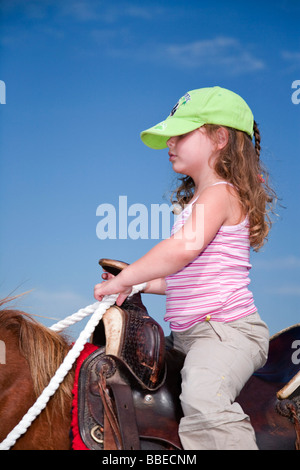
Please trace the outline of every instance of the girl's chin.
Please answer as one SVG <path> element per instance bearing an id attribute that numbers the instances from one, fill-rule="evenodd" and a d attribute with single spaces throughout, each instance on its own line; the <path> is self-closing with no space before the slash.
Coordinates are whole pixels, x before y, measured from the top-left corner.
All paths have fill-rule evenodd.
<path id="1" fill-rule="evenodd" d="M 173 171 L 179 174 L 186 175 L 186 173 L 182 170 L 184 169 L 180 168 L 177 164 L 176 166 L 176 163 L 173 163 L 172 166 Z"/>

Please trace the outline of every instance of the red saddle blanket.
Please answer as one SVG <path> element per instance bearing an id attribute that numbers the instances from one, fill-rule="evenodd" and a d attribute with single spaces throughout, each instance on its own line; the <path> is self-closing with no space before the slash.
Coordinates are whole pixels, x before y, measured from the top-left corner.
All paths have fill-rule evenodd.
<path id="1" fill-rule="evenodd" d="M 72 450 L 89 450 L 84 443 L 81 438 L 79 429 L 78 416 L 78 384 L 80 369 L 85 359 L 97 349 L 98 347 L 90 343 L 86 343 L 80 355 L 77 360 L 76 365 L 75 371 L 74 384 L 72 392 L 73 393 L 72 410 L 72 419 L 71 423 L 72 435 Z"/>

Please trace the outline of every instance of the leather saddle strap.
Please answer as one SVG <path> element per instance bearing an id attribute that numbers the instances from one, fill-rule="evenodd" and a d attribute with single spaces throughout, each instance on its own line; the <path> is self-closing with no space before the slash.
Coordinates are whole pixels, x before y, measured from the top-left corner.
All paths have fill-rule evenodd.
<path id="1" fill-rule="evenodd" d="M 281 415 L 291 420 L 294 425 L 295 430 L 296 438 L 295 446 L 296 450 L 300 450 L 300 417 L 299 408 L 295 401 L 292 399 L 285 399 L 279 401 L 276 406 L 276 411 Z"/>
<path id="2" fill-rule="evenodd" d="M 289 405 L 295 428 L 296 438 L 295 446 L 298 451 L 300 450 L 300 424 L 299 417 L 297 412 L 297 408 L 292 404 L 293 405 Z"/>
<path id="3" fill-rule="evenodd" d="M 122 440 L 117 418 L 114 412 L 112 403 L 108 392 L 106 388 L 106 381 L 104 375 L 100 372 L 100 378 L 98 382 L 99 391 L 101 398 L 104 410 L 104 450 L 122 450 Z"/>
<path id="4" fill-rule="evenodd" d="M 121 447 L 117 445 L 117 441 L 111 425 L 111 423 L 106 413 L 104 411 L 103 422 L 103 450 L 121 450 Z"/>
<path id="5" fill-rule="evenodd" d="M 135 414 L 132 392 L 130 386 L 125 383 L 113 382 L 109 384 L 113 394 L 117 412 L 123 445 L 123 450 L 140 450 L 140 441 L 138 429 Z"/>

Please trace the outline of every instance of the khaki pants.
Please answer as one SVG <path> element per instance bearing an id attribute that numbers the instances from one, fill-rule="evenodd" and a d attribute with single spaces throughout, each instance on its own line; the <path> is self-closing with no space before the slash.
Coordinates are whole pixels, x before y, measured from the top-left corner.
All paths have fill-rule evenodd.
<path id="1" fill-rule="evenodd" d="M 182 392 L 180 397 L 184 415 L 180 423 L 179 430 L 180 439 L 185 450 L 253 450 L 257 449 L 254 432 L 249 419 L 240 406 L 235 400 L 245 384 L 254 372 L 265 364 L 268 352 L 269 340 L 268 328 L 256 313 L 232 322 L 224 323 L 212 321 L 200 323 L 185 332 L 172 332 L 174 347 L 185 353 L 186 357 L 182 372 Z"/>

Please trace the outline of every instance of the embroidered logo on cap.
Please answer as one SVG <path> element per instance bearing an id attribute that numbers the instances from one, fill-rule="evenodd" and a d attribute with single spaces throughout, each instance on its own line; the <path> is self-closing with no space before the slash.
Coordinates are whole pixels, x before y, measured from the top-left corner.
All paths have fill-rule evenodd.
<path id="1" fill-rule="evenodd" d="M 181 105 L 185 105 L 187 102 L 191 100 L 191 97 L 189 93 L 186 93 L 176 104 L 172 109 L 170 115 L 171 116 L 173 116 L 178 109 Z"/>
<path id="2" fill-rule="evenodd" d="M 166 121 L 165 123 L 164 121 L 160 123 L 155 126 L 154 129 L 157 130 L 161 131 L 165 130 L 165 129 L 167 126 Z"/>

